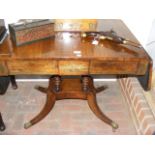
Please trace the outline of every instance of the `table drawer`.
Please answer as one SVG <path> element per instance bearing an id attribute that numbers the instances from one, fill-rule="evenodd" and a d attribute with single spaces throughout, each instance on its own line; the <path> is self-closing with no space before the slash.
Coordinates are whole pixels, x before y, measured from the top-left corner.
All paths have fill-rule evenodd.
<path id="1" fill-rule="evenodd" d="M 58 70 L 57 61 L 49 60 L 29 60 L 31 61 L 25 60 L 15 60 L 8 62 L 8 67 L 11 74 L 33 74 L 31 75 L 36 74 L 58 74 Z"/>
<path id="2" fill-rule="evenodd" d="M 75 61 L 71 60 L 63 60 L 61 61 L 60 59 L 59 64 L 59 74 L 62 75 L 77 75 L 88 74 L 89 62 L 90 61 L 85 61 L 73 60 Z"/>
<path id="3" fill-rule="evenodd" d="M 136 62 L 132 63 L 134 62 L 120 62 L 116 61 L 118 62 L 110 61 L 91 61 L 90 66 L 90 74 L 136 74 L 137 70 L 137 67 L 138 63 Z"/>
<path id="4" fill-rule="evenodd" d="M 0 76 L 8 75 L 8 70 L 6 64 L 5 66 L 5 62 L 1 61 L 0 62 Z"/>

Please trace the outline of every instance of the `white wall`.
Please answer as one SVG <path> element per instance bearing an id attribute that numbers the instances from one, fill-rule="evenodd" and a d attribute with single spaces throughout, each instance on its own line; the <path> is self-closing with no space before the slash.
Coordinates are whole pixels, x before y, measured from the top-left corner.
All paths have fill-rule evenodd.
<path id="1" fill-rule="evenodd" d="M 5 24 L 7 28 L 9 23 L 10 24 L 15 22 L 19 20 L 20 19 L 14 18 L 5 18 Z"/>
<path id="2" fill-rule="evenodd" d="M 137 38 L 145 48 L 148 41 L 148 38 L 150 34 L 150 31 L 152 26 L 153 18 L 145 18 L 147 19 L 140 18 L 142 19 L 138 18 L 130 18 L 132 19 L 127 18 L 125 19 L 124 20 L 124 21 L 126 24 Z"/>
<path id="3" fill-rule="evenodd" d="M 155 63 L 155 19 L 152 24 L 152 28 L 151 28 L 150 32 L 146 46 L 146 49 L 149 54 L 152 58 Z M 153 62 L 153 67 L 155 70 L 155 65 Z"/>
<path id="4" fill-rule="evenodd" d="M 135 19 L 137 20 L 131 19 L 126 19 L 124 20 L 125 22 L 133 33 L 141 43 L 144 47 L 155 63 L 155 19 L 151 18 L 152 19 L 148 18 L 146 19 L 139 20 Z M 153 67 L 155 70 L 155 65 L 153 62 Z"/>

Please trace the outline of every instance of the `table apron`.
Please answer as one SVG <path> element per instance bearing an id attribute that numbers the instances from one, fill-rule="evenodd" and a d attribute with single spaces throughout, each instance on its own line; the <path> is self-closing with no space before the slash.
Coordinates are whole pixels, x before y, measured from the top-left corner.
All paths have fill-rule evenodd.
<path id="1" fill-rule="evenodd" d="M 76 75 L 97 74 L 118 74 L 118 75 L 122 74 L 143 75 L 145 74 L 148 64 L 147 62 L 139 61 L 133 61 L 135 62 L 129 61 L 117 61 L 97 60 L 10 60 L 5 63 L 0 61 L 0 75 L 18 75 L 22 74 L 41 75 L 55 74 L 64 75 Z"/>

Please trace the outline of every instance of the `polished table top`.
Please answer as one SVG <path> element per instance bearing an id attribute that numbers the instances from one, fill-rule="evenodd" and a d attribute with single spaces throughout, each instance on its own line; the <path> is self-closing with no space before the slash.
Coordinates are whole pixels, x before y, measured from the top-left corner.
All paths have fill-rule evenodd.
<path id="1" fill-rule="evenodd" d="M 16 47 L 11 41 L 9 36 L 5 41 L 0 47 L 0 62 L 4 68 L 6 63 L 8 68 L 5 75 L 14 74 L 52 74 L 69 75 L 92 74 L 121 74 L 140 75 L 144 75 L 152 62 L 149 56 L 146 51 L 142 48 L 138 48 L 128 45 L 121 45 L 114 42 L 108 40 L 104 40 L 100 41 L 98 45 L 92 44 L 92 38 L 82 38 L 80 33 L 70 32 L 57 32 L 54 38 L 51 38 L 39 41 L 29 44 Z M 112 20 L 98 20 L 98 25 L 96 31 L 107 31 L 112 29 L 120 36 L 130 40 L 134 42 L 138 43 L 138 41 L 123 22 L 120 20 Z"/>
<path id="2" fill-rule="evenodd" d="M 92 44 L 92 39 L 82 39 L 79 33 L 57 33 L 55 39 L 52 38 L 21 46 L 17 47 L 11 43 L 9 37 L 2 46 L 1 44 L 0 47 L 0 54 L 1 58 L 8 57 L 5 55 L 10 54 L 12 55 L 7 58 L 15 59 L 35 59 L 44 58 L 48 59 L 52 58 L 67 59 L 65 58 L 76 59 L 115 59 L 122 60 L 147 59 L 147 55 L 144 49 L 142 49 L 134 47 L 127 45 L 120 45 L 111 41 L 105 40 L 106 41 L 101 41 L 99 45 L 96 46 Z M 105 31 L 113 29 L 115 31 L 121 36 L 135 42 L 139 42 L 137 40 L 134 36 L 121 20 L 99 20 L 98 24 L 97 31 Z M 74 55 L 74 51 L 81 51 L 81 57 Z"/>

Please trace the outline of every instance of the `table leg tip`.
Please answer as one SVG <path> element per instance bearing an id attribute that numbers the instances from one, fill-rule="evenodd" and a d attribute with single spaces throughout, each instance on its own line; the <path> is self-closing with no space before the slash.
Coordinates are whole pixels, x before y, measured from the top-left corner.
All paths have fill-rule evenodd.
<path id="1" fill-rule="evenodd" d="M 119 127 L 117 123 L 113 122 L 112 121 L 111 125 L 114 130 L 118 129 L 118 127 Z"/>
<path id="2" fill-rule="evenodd" d="M 5 130 L 5 126 L 0 126 L 0 131 L 4 131 Z"/>
<path id="3" fill-rule="evenodd" d="M 14 85 L 13 87 L 12 85 L 12 89 L 16 90 L 17 88 L 18 90 L 18 86 Z"/>
<path id="4" fill-rule="evenodd" d="M 38 90 L 40 87 L 41 86 L 38 85 L 34 86 L 34 88 Z"/>
<path id="5" fill-rule="evenodd" d="M 24 128 L 27 129 L 31 127 L 33 125 L 31 124 L 33 123 L 29 122 L 24 124 Z"/>

